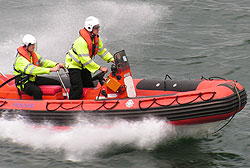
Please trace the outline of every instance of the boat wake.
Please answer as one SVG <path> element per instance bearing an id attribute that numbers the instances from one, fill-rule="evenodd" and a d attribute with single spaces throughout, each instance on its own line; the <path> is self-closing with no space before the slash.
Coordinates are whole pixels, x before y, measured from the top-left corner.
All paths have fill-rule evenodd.
<path id="1" fill-rule="evenodd" d="M 49 124 L 42 125 L 42 127 L 28 123 L 21 119 L 8 120 L 1 118 L 0 121 L 0 138 L 3 140 L 7 140 L 17 144 L 27 146 L 37 150 L 44 150 L 49 149 L 57 152 L 64 151 L 65 159 L 75 161 L 81 161 L 83 158 L 95 156 L 108 150 L 113 146 L 117 146 L 121 147 L 126 146 L 132 147 L 138 149 L 150 150 L 155 148 L 158 144 L 175 135 L 175 131 L 174 127 L 162 120 L 158 120 L 154 118 L 148 118 L 141 121 L 132 122 L 124 121 L 126 120 L 113 121 L 112 126 L 108 123 L 104 121 L 101 123 L 95 124 L 91 123 L 86 119 L 81 119 L 81 121 L 69 129 L 58 129 Z"/>

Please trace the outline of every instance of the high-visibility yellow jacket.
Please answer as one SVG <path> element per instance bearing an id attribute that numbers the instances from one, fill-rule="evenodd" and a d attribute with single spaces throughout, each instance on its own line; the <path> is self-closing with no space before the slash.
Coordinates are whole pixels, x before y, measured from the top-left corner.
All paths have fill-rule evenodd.
<path id="1" fill-rule="evenodd" d="M 14 75 L 24 74 L 28 74 L 30 75 L 29 80 L 30 81 L 35 81 L 36 76 L 38 75 L 45 74 L 49 74 L 50 72 L 50 68 L 54 67 L 57 63 L 53 61 L 46 59 L 43 58 L 35 52 L 34 51 L 31 55 L 25 48 L 19 46 L 18 50 L 16 57 L 16 59 L 13 65 L 14 71 Z M 38 60 L 35 62 L 37 62 L 35 66 L 33 62 L 34 60 Z M 28 81 L 25 81 L 23 84 L 27 83 Z M 30 57 L 30 59 L 26 59 L 29 57 Z M 31 58 L 33 57 L 38 57 L 36 58 Z M 20 48 L 23 50 L 19 50 Z"/>
<path id="2" fill-rule="evenodd" d="M 92 51 L 89 51 L 87 40 L 84 40 L 91 37 L 90 36 L 88 33 L 88 36 L 90 37 L 85 37 L 85 38 L 80 34 L 80 36 L 75 40 L 73 45 L 72 47 L 68 52 L 66 56 L 65 65 L 65 67 L 69 69 L 74 68 L 82 70 L 82 68 L 87 68 L 90 72 L 95 73 L 100 67 L 101 66 L 94 62 L 92 58 L 95 56 L 90 54 L 92 54 Z M 114 59 L 110 52 L 105 48 L 104 47 L 100 37 L 98 37 L 98 45 L 96 46 L 98 49 L 97 53 L 104 61 L 109 62 L 114 61 Z M 94 38 L 92 41 L 92 44 L 95 44 Z M 83 29 L 80 31 L 81 32 Z"/>

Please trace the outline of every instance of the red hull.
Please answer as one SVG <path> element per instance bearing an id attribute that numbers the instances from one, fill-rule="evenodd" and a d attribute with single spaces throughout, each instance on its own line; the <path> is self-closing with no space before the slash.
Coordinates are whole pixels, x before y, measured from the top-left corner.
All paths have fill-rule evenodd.
<path id="1" fill-rule="evenodd" d="M 247 95 L 244 88 L 237 82 L 232 80 L 216 79 L 186 80 L 187 81 L 164 80 L 151 80 L 133 79 L 125 52 L 121 51 L 115 55 L 115 65 L 111 68 L 112 72 L 107 78 L 106 81 L 98 76 L 92 78 L 98 77 L 101 84 L 104 80 L 102 87 L 99 83 L 95 88 L 83 88 L 83 98 L 80 100 L 67 100 L 64 89 L 60 86 L 41 86 L 43 94 L 43 100 L 32 100 L 34 98 L 23 93 L 20 98 L 13 80 L 0 88 L 0 109 L 10 111 L 10 113 L 16 113 L 35 121 L 52 121 L 61 125 L 73 123 L 78 116 L 85 115 L 89 115 L 97 117 L 103 117 L 111 119 L 120 118 L 131 120 L 137 120 L 145 117 L 152 116 L 162 118 L 175 125 L 188 125 L 214 122 L 227 119 L 244 108 L 247 102 Z M 1 74 L 0 77 L 0 85 L 13 76 Z M 66 83 L 68 89 L 69 87 Z"/>
<path id="2" fill-rule="evenodd" d="M 55 120 L 60 123 L 71 122 L 80 114 L 87 114 L 104 117 L 111 118 L 139 119 L 148 116 L 153 116 L 165 119 L 175 125 L 184 125 L 208 123 L 227 119 L 243 108 L 246 103 L 246 94 L 244 88 L 238 83 L 234 81 L 216 80 L 200 80 L 195 90 L 182 92 L 174 91 L 150 90 L 136 89 L 137 96 L 134 98 L 109 98 L 96 100 L 100 88 L 99 84 L 96 88 L 91 88 L 85 89 L 85 97 L 81 100 L 69 100 L 62 94 L 64 93 L 62 88 L 55 92 L 52 88 L 56 86 L 46 86 L 47 93 L 44 96 L 44 100 L 35 100 L 30 96 L 23 94 L 20 100 L 14 83 L 9 83 L 0 89 L 0 109 L 22 111 L 22 115 L 39 121 L 43 119 L 51 121 Z M 135 79 L 134 83 L 137 87 L 143 80 Z M 1 77 L 1 83 L 3 83 L 5 79 Z M 13 76 L 7 75 L 8 79 Z M 47 91 L 50 87 L 51 92 Z M 114 97 L 116 93 L 112 93 Z"/>

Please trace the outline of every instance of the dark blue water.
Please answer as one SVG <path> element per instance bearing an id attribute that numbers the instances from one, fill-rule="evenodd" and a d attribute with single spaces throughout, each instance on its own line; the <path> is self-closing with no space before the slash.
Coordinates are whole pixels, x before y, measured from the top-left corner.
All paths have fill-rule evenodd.
<path id="1" fill-rule="evenodd" d="M 167 73 L 174 79 L 194 79 L 202 77 L 219 76 L 224 78 L 236 80 L 244 86 L 248 93 L 250 84 L 250 55 L 250 1 L 246 0 L 159 0 L 155 1 L 139 0 L 115 1 L 111 0 L 103 1 L 99 0 L 95 1 L 65 0 L 59 1 L 39 0 L 35 1 L 29 0 L 20 1 L 16 0 L 0 0 L 0 55 L 1 59 L 0 70 L 5 73 L 12 73 L 12 65 L 14 61 L 17 47 L 21 46 L 21 36 L 27 33 L 33 34 L 38 39 L 38 53 L 42 56 L 60 62 L 64 62 L 65 54 L 71 46 L 79 31 L 83 26 L 85 18 L 91 14 L 101 19 L 101 36 L 105 46 L 112 53 L 125 49 L 129 59 L 134 78 L 164 78 Z M 250 167 L 250 134 L 249 130 L 250 108 L 248 104 L 241 112 L 237 114 L 229 125 L 218 133 L 208 136 L 184 136 L 178 135 L 173 127 L 155 119 L 147 119 L 141 122 L 130 123 L 126 121 L 114 121 L 114 126 L 110 128 L 105 127 L 106 122 L 98 126 L 83 119 L 73 130 L 59 131 L 52 130 L 48 127 L 38 129 L 30 126 L 20 119 L 12 121 L 0 119 L 0 167 L 6 168 L 53 167 L 96 167 L 163 168 L 184 168 L 202 167 L 207 168 Z M 104 66 L 109 66 L 102 61 L 96 57 L 97 62 Z"/>

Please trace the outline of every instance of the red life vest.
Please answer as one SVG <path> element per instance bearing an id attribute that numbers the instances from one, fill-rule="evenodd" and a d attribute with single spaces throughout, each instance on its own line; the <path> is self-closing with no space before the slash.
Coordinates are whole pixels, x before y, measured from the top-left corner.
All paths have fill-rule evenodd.
<path id="1" fill-rule="evenodd" d="M 33 52 L 35 51 L 31 52 L 32 60 L 31 62 L 31 58 L 28 51 L 26 50 L 28 49 L 26 49 L 22 46 L 17 49 L 17 50 L 19 54 L 28 60 L 28 61 L 36 66 L 39 66 L 39 62 L 37 61 L 39 61 L 35 52 Z"/>
<path id="2" fill-rule="evenodd" d="M 90 59 L 91 58 L 95 55 L 97 54 L 99 46 L 99 37 L 97 34 L 94 38 L 94 43 L 95 47 L 94 50 L 95 50 L 93 55 L 92 56 L 93 50 L 93 42 L 92 42 L 90 33 L 84 28 L 80 30 L 80 34 L 84 39 L 87 43 L 89 52 Z"/>

